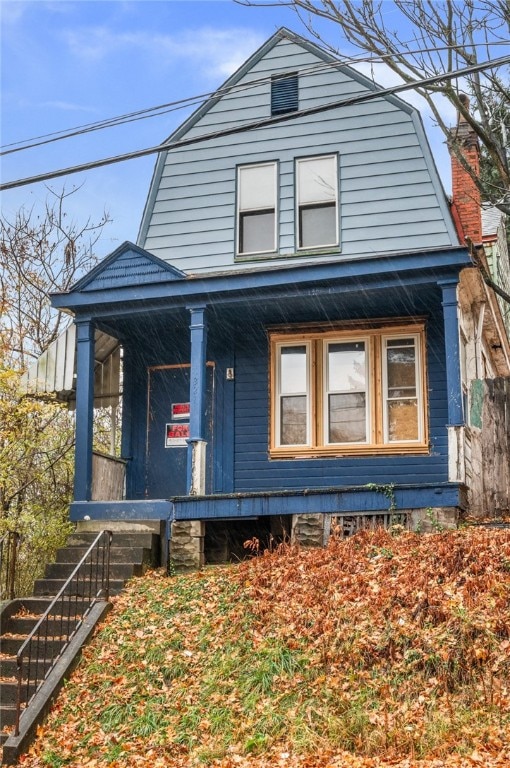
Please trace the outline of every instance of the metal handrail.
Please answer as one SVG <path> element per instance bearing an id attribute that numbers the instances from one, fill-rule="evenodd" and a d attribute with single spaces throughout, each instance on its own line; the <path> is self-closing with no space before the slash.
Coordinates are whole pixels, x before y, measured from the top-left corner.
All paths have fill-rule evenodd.
<path id="1" fill-rule="evenodd" d="M 16 531 L 8 530 L 0 539 L 0 600 L 12 600 L 15 596 L 15 583 L 17 556 L 21 535 Z"/>
<path id="2" fill-rule="evenodd" d="M 109 601 L 110 550 L 112 538 L 112 532 L 104 530 L 99 533 L 26 639 L 17 653 L 17 696 L 14 735 L 19 736 L 20 717 L 23 712 L 40 688 L 90 611 L 99 599 Z M 24 660 L 28 661 L 26 665 L 27 673 L 23 681 Z"/>

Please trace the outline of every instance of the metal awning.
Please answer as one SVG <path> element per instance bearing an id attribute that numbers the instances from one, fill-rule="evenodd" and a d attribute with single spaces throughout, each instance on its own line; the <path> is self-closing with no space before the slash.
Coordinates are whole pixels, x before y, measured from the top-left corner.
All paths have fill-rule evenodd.
<path id="1" fill-rule="evenodd" d="M 49 346 L 24 374 L 21 381 L 22 389 L 28 394 L 35 396 L 55 396 L 60 400 L 68 402 L 70 407 L 74 407 L 76 383 L 76 327 L 73 323 Z M 94 407 L 116 406 L 120 395 L 120 372 L 121 346 L 117 339 L 97 329 L 95 330 Z"/>

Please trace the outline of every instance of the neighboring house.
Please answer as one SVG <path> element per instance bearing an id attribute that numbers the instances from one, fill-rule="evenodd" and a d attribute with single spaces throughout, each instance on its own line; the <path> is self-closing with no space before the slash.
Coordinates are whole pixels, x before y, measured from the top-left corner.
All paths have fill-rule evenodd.
<path id="1" fill-rule="evenodd" d="M 76 477 L 71 519 L 154 518 L 174 521 L 173 557 L 190 566 L 205 559 L 239 554 L 242 539 L 287 533 L 304 542 L 323 542 L 335 515 L 346 528 L 362 518 L 409 517 L 413 527 L 434 516 L 453 524 L 461 511 L 469 511 L 470 490 L 466 451 L 471 380 L 509 376 L 510 350 L 502 313 L 508 310 L 485 286 L 453 219 L 417 111 L 394 95 L 380 95 L 373 83 L 306 40 L 284 29 L 277 32 L 169 138 L 176 146 L 158 157 L 137 244 L 125 243 L 64 294 L 54 295 L 53 306 L 73 312 L 77 331 Z M 94 389 L 95 340 L 107 334 L 122 345 L 122 450 L 125 490 L 93 490 L 93 402 L 117 393 Z M 508 254 L 500 259 L 487 255 L 492 269 L 508 276 Z M 468 367 L 466 349 L 471 349 L 477 361 Z"/>

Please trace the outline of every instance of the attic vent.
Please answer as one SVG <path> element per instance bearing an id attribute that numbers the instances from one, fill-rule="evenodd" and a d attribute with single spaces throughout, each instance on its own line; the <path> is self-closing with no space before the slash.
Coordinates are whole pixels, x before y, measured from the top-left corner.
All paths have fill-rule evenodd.
<path id="1" fill-rule="evenodd" d="M 279 75 L 273 76 L 271 82 L 271 115 L 277 115 L 298 110 L 298 76 L 296 72 L 291 74 Z"/>

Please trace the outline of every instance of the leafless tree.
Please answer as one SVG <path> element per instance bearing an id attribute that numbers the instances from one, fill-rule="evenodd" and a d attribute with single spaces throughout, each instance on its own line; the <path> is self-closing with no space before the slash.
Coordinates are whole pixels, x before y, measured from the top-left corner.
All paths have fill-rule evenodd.
<path id="1" fill-rule="evenodd" d="M 492 65 L 491 62 L 507 54 L 510 34 L 510 0 L 275 0 L 236 0 L 243 5 L 284 5 L 292 8 L 310 34 L 324 47 L 340 59 L 345 59 L 341 49 L 347 44 L 367 53 L 376 61 L 382 61 L 406 83 L 417 83 L 415 89 L 425 100 L 434 118 L 459 160 L 471 174 L 485 199 L 510 215 L 510 174 L 508 122 L 508 106 L 510 102 L 509 64 Z M 454 128 L 446 122 L 441 102 L 445 98 L 476 132 L 493 173 L 478 178 L 465 159 Z M 448 76 L 457 70 L 486 62 L 484 70 L 461 78 Z M 444 81 L 426 85 L 417 82 L 442 74 L 446 75 Z M 470 95 L 471 109 L 461 96 L 463 91 Z M 333 23 L 331 36 L 324 21 Z"/>
<path id="2" fill-rule="evenodd" d="M 66 202 L 77 190 L 56 192 L 50 189 L 42 213 L 38 214 L 34 209 L 20 209 L 11 220 L 4 216 L 0 218 L 0 360 L 17 369 L 23 369 L 41 354 L 59 334 L 67 321 L 64 316 L 51 308 L 49 297 L 52 292 L 65 291 L 95 263 L 94 247 L 109 219 L 106 212 L 98 223 L 93 223 L 90 219 L 80 224 L 75 223 L 66 212 Z"/>

